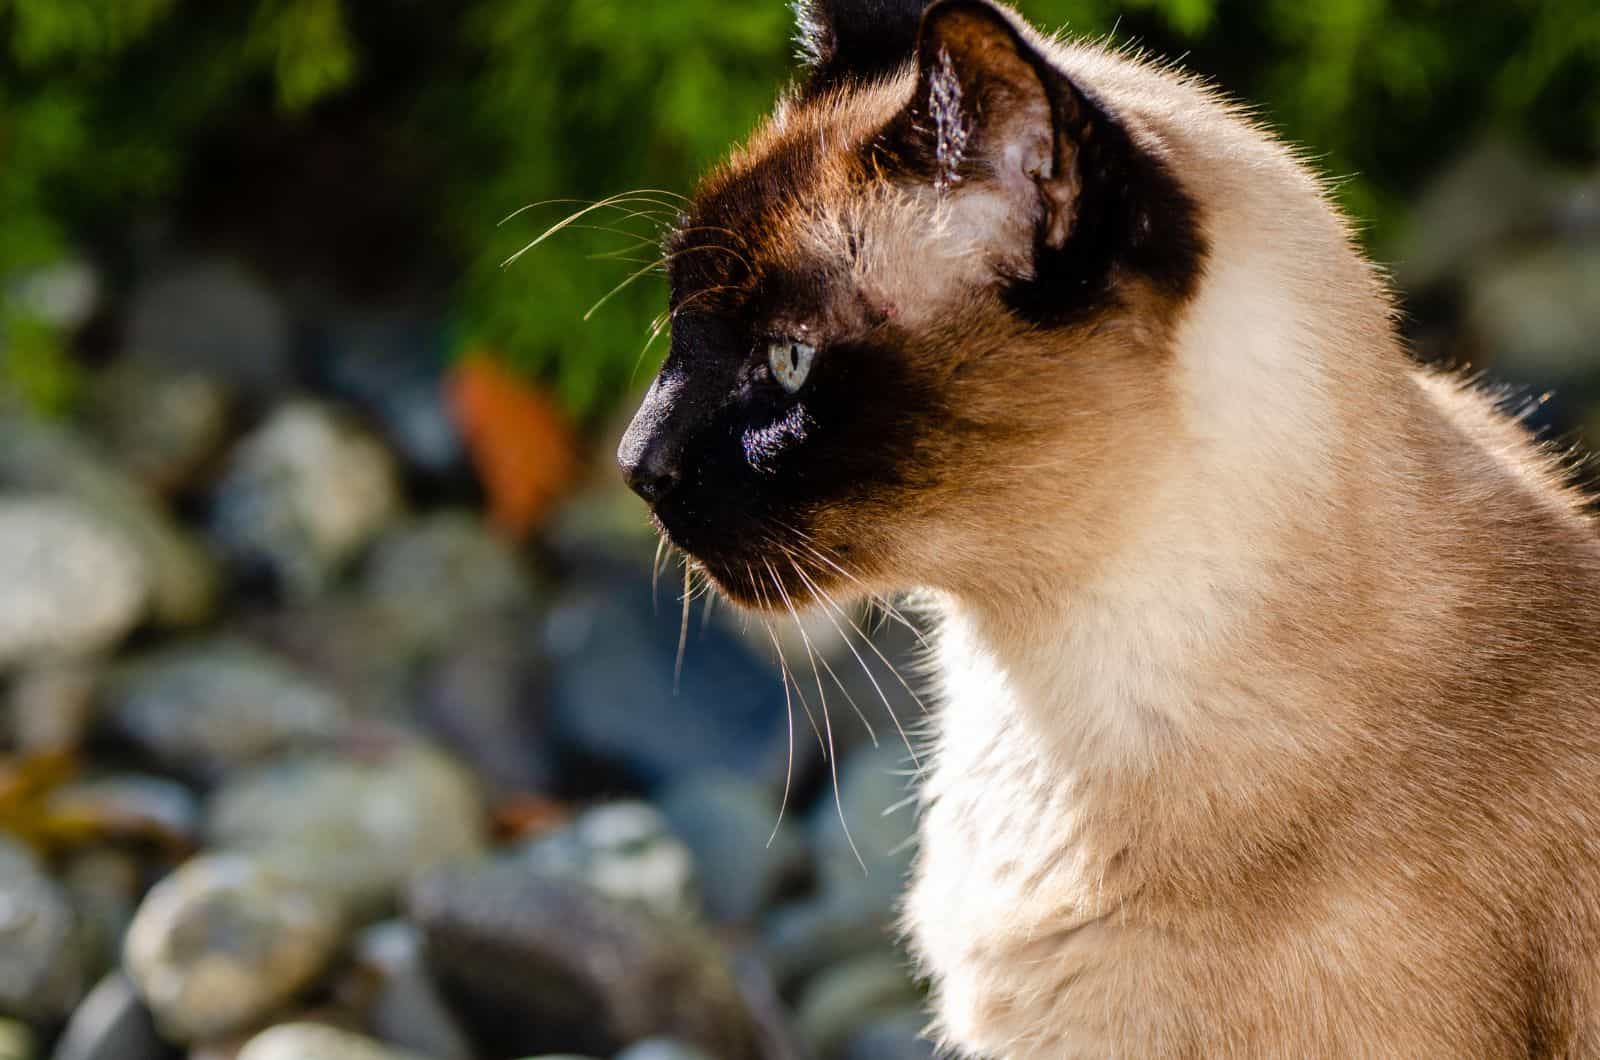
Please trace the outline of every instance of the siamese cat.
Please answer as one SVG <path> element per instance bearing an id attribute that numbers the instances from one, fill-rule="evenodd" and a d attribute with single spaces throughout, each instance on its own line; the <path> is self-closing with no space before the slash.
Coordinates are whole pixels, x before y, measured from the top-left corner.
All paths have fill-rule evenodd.
<path id="1" fill-rule="evenodd" d="M 802 0 L 799 12 L 809 71 L 741 150 L 703 181 L 670 241 L 671 350 L 620 447 L 620 465 L 662 529 L 733 600 L 751 609 L 917 587 L 933 602 L 938 701 L 905 928 L 934 987 L 935 1031 L 951 1050 L 977 1057 L 1597 1057 L 1600 1044 L 1600 535 L 1557 463 L 1480 393 L 1410 364 L 1395 334 L 1393 300 L 1315 175 L 1287 148 L 1195 79 L 1100 46 L 1043 37 L 1009 8 L 983 0 Z"/>

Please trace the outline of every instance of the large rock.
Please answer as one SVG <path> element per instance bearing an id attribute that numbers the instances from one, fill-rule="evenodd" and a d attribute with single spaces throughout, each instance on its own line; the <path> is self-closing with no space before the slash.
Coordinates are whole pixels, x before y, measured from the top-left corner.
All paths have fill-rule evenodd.
<path id="1" fill-rule="evenodd" d="M 335 906 L 320 895 L 248 857 L 237 855 L 206 855 L 190 861 L 150 891 L 127 934 L 125 969 L 167 1038 L 183 1042 L 220 1037 L 249 1026 L 276 1011 L 312 983 L 329 963 L 340 941 L 340 916 Z"/>
<path id="2" fill-rule="evenodd" d="M 517 856 L 535 871 L 581 881 L 610 898 L 638 903 L 667 916 L 688 917 L 699 911 L 693 858 L 688 848 L 671 834 L 666 821 L 654 807 L 642 802 L 617 802 L 590 808 L 566 828 L 528 843 Z"/>
<path id="3" fill-rule="evenodd" d="M 25 848 L 0 835 L 0 1013 L 46 1023 L 65 1017 L 85 987 L 76 921 L 70 902 L 60 887 L 46 875 L 36 858 Z"/>
<path id="4" fill-rule="evenodd" d="M 117 642 L 137 623 L 144 610 L 148 594 L 148 578 L 141 555 L 125 536 L 78 504 L 66 500 L 34 497 L 0 499 L 0 602 L 0 666 L 91 655 Z"/>
<path id="5" fill-rule="evenodd" d="M 265 570 L 290 595 L 301 598 L 316 595 L 401 512 L 402 502 L 395 463 L 381 444 L 352 422 L 324 406 L 308 401 L 281 406 L 259 429 L 239 443 L 213 499 L 212 526 L 214 536 L 236 566 L 246 572 Z"/>
<path id="6" fill-rule="evenodd" d="M 165 625 L 192 625 L 207 619 L 213 611 L 218 589 L 217 569 L 205 551 L 179 528 L 173 519 L 151 496 L 115 469 L 78 438 L 57 425 L 20 415 L 0 415 L 0 489 L 22 490 L 70 497 L 126 538 L 143 556 L 154 620 Z"/>
<path id="7" fill-rule="evenodd" d="M 580 791 L 631 785 L 654 788 L 688 772 L 717 768 L 782 783 L 786 757 L 785 698 L 779 672 L 715 623 L 702 630 L 698 612 L 691 623 L 679 681 L 674 681 L 680 624 L 670 585 L 662 587 L 659 610 L 653 603 L 648 575 L 602 573 L 583 576 L 548 618 L 544 639 L 555 660 L 551 705 L 553 736 L 585 771 L 564 778 L 568 787 Z"/>
<path id="8" fill-rule="evenodd" d="M 617 902 L 573 881 L 542 875 L 513 860 L 435 874 L 422 881 L 412 892 L 411 915 L 423 930 L 430 966 L 486 1054 L 523 1055 L 565 1047 L 606 1056 L 630 1042 L 659 1034 L 697 1045 L 723 1060 L 754 1060 L 759 1055 L 756 1030 L 717 944 L 685 921 L 660 916 L 635 903 Z"/>
<path id="9" fill-rule="evenodd" d="M 276 868 L 333 897 L 349 916 L 360 918 L 385 911 L 401 887 L 418 874 L 449 863 L 472 860 L 483 852 L 486 814 L 474 780 L 453 760 L 422 745 L 401 744 L 371 749 L 363 759 L 325 754 L 292 757 L 234 777 L 215 793 L 207 808 L 206 832 L 211 845 L 258 853 Z"/>
<path id="10" fill-rule="evenodd" d="M 113 678 L 105 698 L 108 722 L 157 760 L 180 769 L 215 772 L 245 764 L 282 750 L 330 742 L 344 731 L 349 717 L 343 702 L 272 655 L 244 641 L 226 638 L 189 642 L 133 662 Z"/>

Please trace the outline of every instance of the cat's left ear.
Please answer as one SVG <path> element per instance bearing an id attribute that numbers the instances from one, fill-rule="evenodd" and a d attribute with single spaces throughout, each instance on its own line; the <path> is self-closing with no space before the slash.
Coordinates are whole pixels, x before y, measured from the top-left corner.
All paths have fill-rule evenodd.
<path id="1" fill-rule="evenodd" d="M 921 18 L 929 0 L 793 0 L 799 48 L 810 76 L 805 89 L 812 93 L 851 81 L 860 82 L 882 77 L 904 66 L 914 55 Z"/>
<path id="2" fill-rule="evenodd" d="M 940 191 L 950 191 L 967 182 L 989 182 L 1011 200 L 1019 215 L 1038 213 L 1040 242 L 1050 249 L 1060 249 L 1072 234 L 1081 211 L 1085 171 L 1099 156 L 1127 145 L 1121 130 L 1032 44 L 1011 14 L 982 0 L 942 0 L 928 9 L 921 25 L 917 49 L 919 80 L 902 127 L 921 169 Z"/>

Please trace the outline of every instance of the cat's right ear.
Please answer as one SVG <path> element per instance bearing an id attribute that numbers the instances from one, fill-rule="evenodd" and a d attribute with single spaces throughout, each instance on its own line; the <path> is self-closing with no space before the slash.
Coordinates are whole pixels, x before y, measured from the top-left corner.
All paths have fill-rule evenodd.
<path id="1" fill-rule="evenodd" d="M 929 0 L 794 0 L 798 43 L 804 63 L 810 74 L 805 89 L 810 92 L 822 91 L 845 82 L 871 80 L 890 74 L 908 62 L 915 53 L 920 23 Z"/>

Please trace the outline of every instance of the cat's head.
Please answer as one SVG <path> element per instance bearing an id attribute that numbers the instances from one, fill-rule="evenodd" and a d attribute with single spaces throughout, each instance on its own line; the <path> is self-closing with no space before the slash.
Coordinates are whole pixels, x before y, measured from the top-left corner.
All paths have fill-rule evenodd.
<path id="1" fill-rule="evenodd" d="M 746 146 L 702 182 L 669 242 L 671 351 L 621 444 L 620 465 L 671 541 L 693 555 L 726 593 L 746 606 L 767 607 L 828 592 L 933 584 L 1023 532 L 1047 495 L 1063 516 L 1109 503 L 1138 418 L 1154 415 L 1168 398 L 1167 331 L 1195 286 L 1205 251 L 1196 208 L 1153 137 L 1100 90 L 1065 73 L 1050 46 L 1008 9 L 978 0 L 812 0 L 798 4 L 808 72 Z"/>

